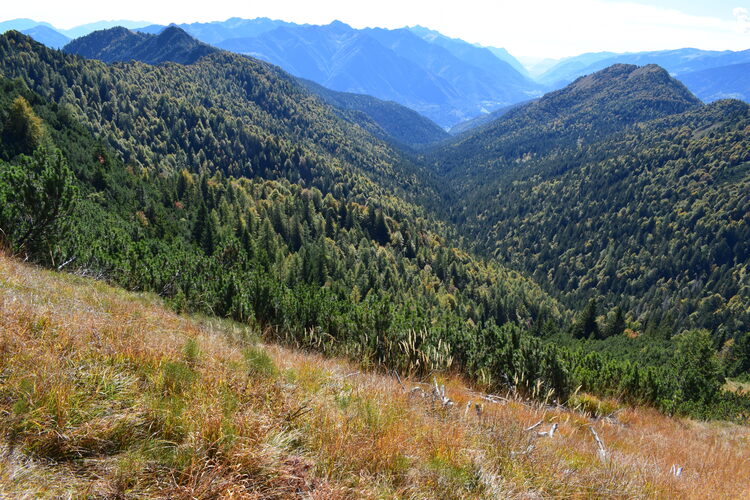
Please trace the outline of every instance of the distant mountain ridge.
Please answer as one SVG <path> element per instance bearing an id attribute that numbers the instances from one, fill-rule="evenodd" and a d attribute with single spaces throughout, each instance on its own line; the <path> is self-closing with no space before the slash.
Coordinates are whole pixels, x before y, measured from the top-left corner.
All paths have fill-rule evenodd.
<path id="1" fill-rule="evenodd" d="M 32 33 L 26 33 L 38 27 L 44 27 L 54 31 L 70 39 L 74 39 L 91 33 L 100 30 L 120 26 L 130 29 L 133 29 L 147 26 L 150 23 L 143 21 L 117 20 L 99 21 L 81 25 L 68 29 L 64 29 L 58 28 L 47 22 L 41 22 L 26 18 L 19 18 L 6 21 L 0 22 L 0 34 L 13 30 L 18 31 L 33 37 Z M 35 40 L 46 45 L 45 40 L 39 40 Z"/>
<path id="2" fill-rule="evenodd" d="M 206 43 L 214 45 L 229 39 L 254 37 L 280 27 L 308 26 L 266 18 L 245 19 L 234 17 L 225 21 L 186 23 L 180 23 L 171 25 L 181 28 L 192 36 Z M 163 25 L 153 24 L 140 28 L 135 30 L 152 34 L 158 34 L 167 27 Z"/>
<path id="3" fill-rule="evenodd" d="M 51 28 L 44 25 L 38 25 L 34 27 L 20 31 L 26 35 L 30 36 L 35 40 L 51 48 L 59 49 L 71 41 L 71 38 Z"/>
<path id="4" fill-rule="evenodd" d="M 750 63 L 750 49 L 742 51 L 710 51 L 691 48 L 623 54 L 605 52 L 585 54 L 563 60 L 543 74 L 538 79 L 541 83 L 555 87 L 560 87 L 572 81 L 577 77 L 595 72 L 614 64 L 633 64 L 638 65 L 657 64 L 687 85 L 694 94 L 707 103 L 722 98 L 732 97 L 746 100 L 750 99 L 750 87 L 744 81 L 750 81 L 750 73 L 744 73 L 745 77 L 743 82 L 741 64 Z"/>
<path id="5" fill-rule="evenodd" d="M 693 92 L 707 102 L 730 98 L 740 99 L 750 103 L 750 61 L 745 63 L 735 64 L 686 73 L 678 76 Z"/>
<path id="6" fill-rule="evenodd" d="M 151 64 L 157 64 L 165 62 L 176 62 L 182 64 L 192 64 L 202 57 L 214 53 L 217 49 L 194 39 L 178 27 L 168 27 L 157 35 L 134 32 L 123 27 L 116 27 L 106 30 L 96 31 L 84 37 L 79 38 L 66 45 L 64 50 L 69 53 L 77 54 L 90 59 L 98 59 L 109 63 L 136 60 Z"/>
<path id="7" fill-rule="evenodd" d="M 368 94 L 384 100 L 392 100 L 420 112 L 442 126 L 447 127 L 486 112 L 540 95 L 541 87 L 519 72 L 509 63 L 495 56 L 490 50 L 424 31 L 419 35 L 409 28 L 390 30 L 377 28 L 357 30 L 339 21 L 325 26 L 281 26 L 254 37 L 227 39 L 217 44 L 220 48 L 260 58 L 280 66 L 293 74 L 335 90 Z"/>

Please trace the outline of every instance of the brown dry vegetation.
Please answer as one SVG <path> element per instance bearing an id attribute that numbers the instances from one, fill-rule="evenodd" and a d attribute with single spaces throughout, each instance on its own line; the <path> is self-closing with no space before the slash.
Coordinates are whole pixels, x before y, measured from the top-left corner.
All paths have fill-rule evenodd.
<path id="1" fill-rule="evenodd" d="M 579 395 L 579 413 L 509 398 L 492 404 L 458 378 L 444 374 L 436 376 L 456 405 L 447 408 L 430 396 L 432 384 L 366 372 L 349 363 L 259 342 L 251 329 L 224 321 L 182 317 L 167 311 L 156 297 L 126 293 L 95 281 L 43 271 L 0 256 L 0 498 L 64 497 L 167 498 L 580 498 L 599 497 L 750 498 L 750 429 L 736 425 L 673 419 L 647 409 L 620 408 L 612 418 L 591 417 L 618 408 L 617 402 Z M 601 461 L 589 426 L 597 431 L 609 452 Z M 558 422 L 559 430 L 552 438 L 536 435 Z M 684 467 L 680 478 L 669 472 L 672 465 Z M 524 429 L 540 420 L 544 422 L 531 432 Z"/>

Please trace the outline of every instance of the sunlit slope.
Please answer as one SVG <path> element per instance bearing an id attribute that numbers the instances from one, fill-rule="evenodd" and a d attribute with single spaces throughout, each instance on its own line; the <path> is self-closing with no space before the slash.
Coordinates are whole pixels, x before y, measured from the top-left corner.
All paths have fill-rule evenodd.
<path id="1" fill-rule="evenodd" d="M 735 425 L 671 419 L 649 410 L 618 408 L 617 403 L 578 396 L 579 407 L 610 416 L 599 420 L 583 414 L 526 402 L 505 394 L 492 402 L 450 375 L 436 374 L 449 402 L 436 398 L 431 380 L 402 380 L 369 372 L 348 363 L 258 342 L 258 333 L 233 323 L 181 317 L 167 311 L 156 297 L 128 293 L 91 280 L 39 270 L 0 256 L 0 447 L 0 497 L 53 498 L 64 496 L 207 498 L 486 498 L 570 497 L 741 498 L 750 493 L 750 478 L 744 473 L 750 464 L 749 429 Z M 606 449 L 600 452 L 591 432 L 593 427 Z M 555 424 L 559 426 L 552 437 L 538 435 Z M 670 470 L 683 467 L 679 477 Z"/>

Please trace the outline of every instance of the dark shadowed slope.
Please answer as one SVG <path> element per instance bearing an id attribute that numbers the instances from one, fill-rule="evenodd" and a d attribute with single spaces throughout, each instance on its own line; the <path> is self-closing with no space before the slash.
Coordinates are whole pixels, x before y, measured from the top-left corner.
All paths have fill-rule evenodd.
<path id="1" fill-rule="evenodd" d="M 367 95 L 333 91 L 308 80 L 300 80 L 310 91 L 321 97 L 324 101 L 340 110 L 344 118 L 360 125 L 382 139 L 394 140 L 401 145 L 406 146 L 420 147 L 436 143 L 449 137 L 448 133 L 429 119 L 410 109 L 392 101 L 384 101 Z"/>

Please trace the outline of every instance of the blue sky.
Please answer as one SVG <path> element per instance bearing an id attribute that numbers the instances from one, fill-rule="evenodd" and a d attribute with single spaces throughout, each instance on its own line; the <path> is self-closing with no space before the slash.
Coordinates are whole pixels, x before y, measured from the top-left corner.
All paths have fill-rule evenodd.
<path id="1" fill-rule="evenodd" d="M 563 57 L 586 52 L 609 51 L 621 52 L 694 47 L 717 50 L 742 50 L 750 48 L 750 0 L 659 0 L 650 2 L 642 0 L 379 0 L 372 2 L 349 0 L 213 0 L 206 2 L 135 0 L 116 2 L 97 0 L 30 0 L 7 2 L 2 8 L 2 20 L 23 17 L 49 22 L 64 29 L 96 20 L 126 19 L 143 20 L 159 23 L 225 20 L 229 17 L 253 18 L 263 16 L 302 23 L 325 24 L 337 18 L 356 27 L 376 26 L 392 28 L 418 24 L 438 30 L 447 35 L 490 46 L 504 47 L 517 56 Z"/>

